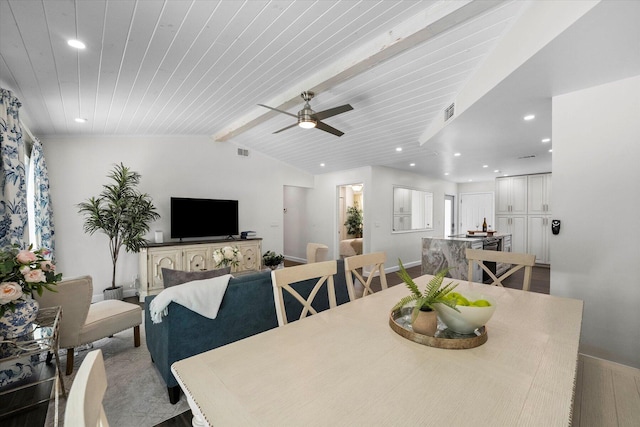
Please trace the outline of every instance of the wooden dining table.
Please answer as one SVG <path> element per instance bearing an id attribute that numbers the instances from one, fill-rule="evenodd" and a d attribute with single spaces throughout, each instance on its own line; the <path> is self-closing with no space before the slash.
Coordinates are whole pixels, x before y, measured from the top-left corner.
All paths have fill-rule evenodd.
<path id="1" fill-rule="evenodd" d="M 390 309 L 409 292 L 405 286 L 399 285 L 289 324 L 174 363 L 172 370 L 187 398 L 194 416 L 193 425 L 239 426 L 568 426 L 571 419 L 583 306 L 583 301 L 451 279 L 459 284 L 457 291 L 471 290 L 492 296 L 496 302 L 495 313 L 486 325 L 487 341 L 476 348 L 451 350 L 422 345 L 401 336 L 389 327 Z M 433 276 L 424 275 L 414 280 L 422 290 Z"/>

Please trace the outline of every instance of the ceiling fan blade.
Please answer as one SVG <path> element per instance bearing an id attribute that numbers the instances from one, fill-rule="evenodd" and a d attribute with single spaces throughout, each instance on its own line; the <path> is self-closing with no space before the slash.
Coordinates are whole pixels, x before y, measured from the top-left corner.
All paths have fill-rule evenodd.
<path id="1" fill-rule="evenodd" d="M 314 116 L 317 120 L 321 120 L 340 114 L 354 109 L 350 104 L 346 104 L 341 106 L 329 109 L 319 112 L 315 113 Z"/>
<path id="2" fill-rule="evenodd" d="M 335 135 L 339 137 L 345 134 L 341 131 L 318 120 L 317 123 L 316 128 L 330 133 Z"/>
<path id="3" fill-rule="evenodd" d="M 275 111 L 291 116 L 296 118 L 296 120 L 298 116 L 294 114 L 276 108 L 261 104 L 256 104 L 258 105 Z"/>
<path id="4" fill-rule="evenodd" d="M 275 134 L 291 128 L 298 126 L 298 125 L 299 124 L 295 123 L 291 125 L 281 129 L 274 132 L 272 133 Z"/>

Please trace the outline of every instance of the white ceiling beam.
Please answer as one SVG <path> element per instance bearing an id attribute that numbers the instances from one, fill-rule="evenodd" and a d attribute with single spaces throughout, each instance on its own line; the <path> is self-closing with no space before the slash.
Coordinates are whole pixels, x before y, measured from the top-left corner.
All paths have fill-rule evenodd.
<path id="1" fill-rule="evenodd" d="M 276 97 L 265 104 L 286 111 L 301 103 L 300 96 L 301 91 L 308 90 L 320 93 L 345 81 L 410 48 L 431 39 L 455 26 L 496 6 L 506 0 L 466 0 L 464 1 L 440 1 L 433 6 L 405 21 L 389 31 L 379 36 L 332 64 L 328 66 Z M 224 141 L 236 136 L 266 121 L 277 113 L 260 107 L 256 108 L 211 137 L 216 141 Z"/>

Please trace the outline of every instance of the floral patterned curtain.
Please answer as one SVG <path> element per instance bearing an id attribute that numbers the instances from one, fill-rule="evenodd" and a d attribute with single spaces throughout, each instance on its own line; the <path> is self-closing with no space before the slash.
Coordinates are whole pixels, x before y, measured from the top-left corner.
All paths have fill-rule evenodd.
<path id="1" fill-rule="evenodd" d="M 49 184 L 48 173 L 41 142 L 35 137 L 31 153 L 30 170 L 33 171 L 34 181 L 33 191 L 34 195 L 34 217 L 35 239 L 34 245 L 38 248 L 45 248 L 51 250 L 51 260 L 54 260 L 54 234 L 53 213 L 49 190 Z"/>
<path id="2" fill-rule="evenodd" d="M 23 247 L 27 246 L 28 239 L 27 230 L 28 216 L 26 198 L 26 183 L 24 161 L 24 143 L 18 117 L 18 111 L 21 105 L 18 99 L 8 90 L 0 88 L 0 248 L 16 243 Z"/>

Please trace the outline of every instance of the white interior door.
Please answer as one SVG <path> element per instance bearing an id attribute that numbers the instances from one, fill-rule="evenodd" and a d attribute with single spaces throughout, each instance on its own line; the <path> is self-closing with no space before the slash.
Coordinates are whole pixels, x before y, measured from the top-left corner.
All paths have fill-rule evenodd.
<path id="1" fill-rule="evenodd" d="M 460 224 L 459 233 L 463 234 L 470 230 L 482 229 L 483 218 L 486 218 L 489 229 L 495 229 L 494 224 L 494 194 L 490 192 L 486 193 L 460 193 L 459 222 Z"/>

